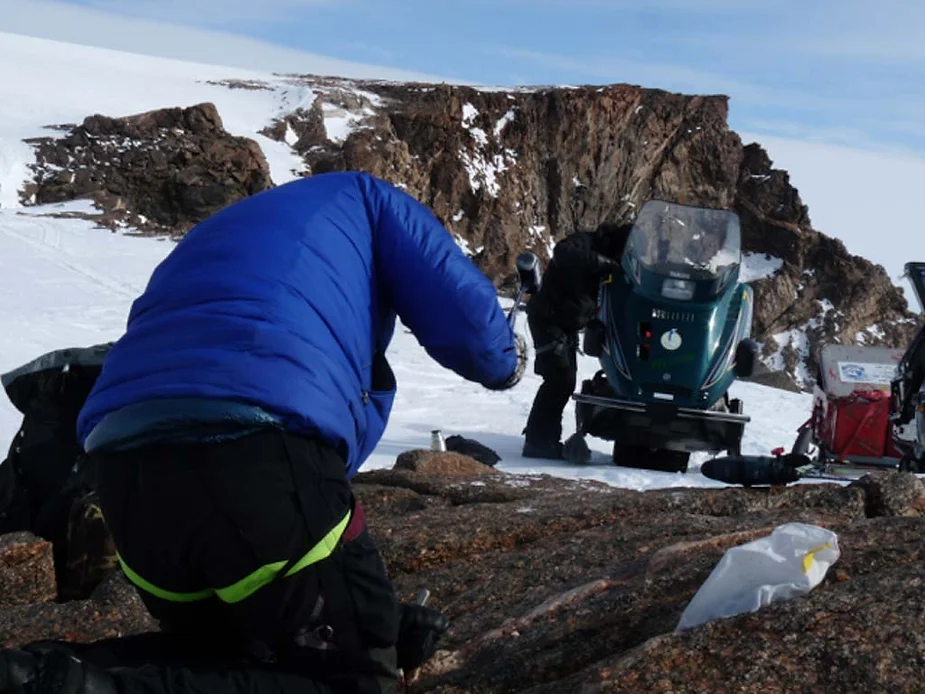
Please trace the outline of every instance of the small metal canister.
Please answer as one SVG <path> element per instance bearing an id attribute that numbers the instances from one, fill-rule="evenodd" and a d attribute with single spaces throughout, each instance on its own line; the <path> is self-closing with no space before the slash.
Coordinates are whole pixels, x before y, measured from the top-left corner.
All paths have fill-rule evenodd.
<path id="1" fill-rule="evenodd" d="M 431 431 L 431 443 L 430 447 L 432 451 L 437 451 L 443 452 L 447 451 L 445 439 L 440 429 L 436 429 Z"/>

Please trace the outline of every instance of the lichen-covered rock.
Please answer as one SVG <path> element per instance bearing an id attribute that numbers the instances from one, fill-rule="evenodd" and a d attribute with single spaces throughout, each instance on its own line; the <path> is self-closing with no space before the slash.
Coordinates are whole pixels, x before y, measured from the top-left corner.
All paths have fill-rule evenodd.
<path id="1" fill-rule="evenodd" d="M 395 464 L 395 469 L 408 470 L 431 476 L 467 476 L 465 477 L 499 474 L 493 468 L 470 457 L 456 452 L 443 452 L 418 449 L 404 452 L 400 455 Z"/>
<path id="2" fill-rule="evenodd" d="M 401 600 L 410 600 L 422 586 L 432 591 L 431 605 L 445 612 L 452 622 L 436 656 L 411 677 L 405 691 L 415 694 L 436 693 L 671 692 L 918 691 L 925 660 L 925 580 L 920 576 L 925 554 L 925 519 L 903 511 L 914 506 L 918 480 L 908 472 L 850 485 L 818 484 L 769 489 L 714 489 L 680 488 L 644 492 L 616 489 L 599 483 L 532 475 L 433 475 L 403 468 L 359 473 L 353 483 Z M 681 633 L 674 633 L 683 610 L 727 549 L 770 534 L 776 526 L 793 521 L 813 523 L 836 531 L 842 555 L 821 584 L 808 594 L 752 613 L 715 621 Z M 0 645 L 20 645 L 38 639 L 85 641 L 157 629 L 134 590 L 117 571 L 106 578 L 88 600 L 0 608 Z M 11 546 L 23 541 L 9 536 L 0 543 Z M 871 518 L 872 508 L 890 514 Z"/>
<path id="3" fill-rule="evenodd" d="M 890 471 L 867 475 L 852 484 L 863 489 L 866 497 L 866 509 L 868 517 L 891 516 L 906 516 L 917 517 L 925 515 L 925 483 L 915 475 Z"/>
<path id="4" fill-rule="evenodd" d="M 680 634 L 664 633 L 624 652 L 614 652 L 565 679 L 517 691 L 539 694 L 568 691 L 584 694 L 610 692 L 795 692 L 922 691 L 921 674 L 925 665 L 925 634 L 920 625 L 925 613 L 925 581 L 915 571 L 925 556 L 919 539 L 925 527 L 921 519 L 882 519 L 837 527 L 842 554 L 839 572 L 831 572 L 823 584 L 808 595 L 751 613 L 713 622 Z"/>
<path id="5" fill-rule="evenodd" d="M 55 579 L 53 551 L 51 544 L 29 533 L 23 532 L 0 535 L 0 610 L 14 606 L 50 602 L 57 598 L 57 587 Z"/>
<path id="6" fill-rule="evenodd" d="M 89 599 L 63 602 L 46 602 L 19 606 L 0 610 L 0 647 L 13 647 L 44 639 L 84 642 L 157 630 L 158 626 L 145 608 L 133 586 L 119 573 L 111 573 L 97 588 Z"/>
<path id="7" fill-rule="evenodd" d="M 817 683 L 824 691 L 849 691 L 854 679 L 871 689 L 907 691 L 919 642 L 915 636 L 898 645 L 893 637 L 915 628 L 924 604 L 911 587 L 899 592 L 910 600 L 897 610 L 885 644 L 879 642 L 876 629 L 859 630 L 868 619 L 874 625 L 893 610 L 893 586 L 902 581 L 920 582 L 916 567 L 925 551 L 917 537 L 925 528 L 917 518 L 867 519 L 865 487 L 823 484 L 771 489 L 676 489 L 639 493 L 592 483 L 537 476 L 498 476 L 472 480 L 426 479 L 404 471 L 377 471 L 358 475 L 356 482 L 390 571 L 402 597 L 409 600 L 420 586 L 433 591 L 432 604 L 447 612 L 453 622 L 439 654 L 418 673 L 408 692 L 625 692 L 804 691 L 801 681 Z M 837 531 L 843 555 L 823 584 L 808 596 L 761 612 L 708 624 L 681 635 L 673 634 L 684 608 L 728 548 L 769 534 L 776 526 L 793 521 L 812 522 Z M 395 510 L 385 495 L 389 489 L 413 490 L 423 498 L 452 502 L 419 503 L 416 513 Z M 897 647 L 909 664 L 894 663 L 892 654 Z M 852 648 L 841 647 L 843 629 Z"/>

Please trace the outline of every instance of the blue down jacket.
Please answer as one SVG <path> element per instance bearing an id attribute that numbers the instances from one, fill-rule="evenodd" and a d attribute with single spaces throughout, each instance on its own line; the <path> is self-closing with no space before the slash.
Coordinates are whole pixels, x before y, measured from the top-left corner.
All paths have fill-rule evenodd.
<path id="1" fill-rule="evenodd" d="M 271 421 L 287 430 L 319 437 L 339 449 L 347 461 L 348 477 L 352 477 L 380 439 L 391 410 L 397 384 L 384 355 L 393 335 L 396 313 L 435 360 L 464 378 L 492 388 L 502 387 L 516 369 L 514 336 L 498 303 L 493 285 L 465 256 L 429 210 L 406 193 L 366 173 L 340 172 L 310 176 L 241 200 L 194 227 L 154 271 L 144 293 L 132 305 L 125 333 L 113 346 L 78 419 L 78 441 L 89 451 L 102 450 L 147 429 L 164 429 L 166 410 L 173 427 L 237 419 L 262 426 Z"/>

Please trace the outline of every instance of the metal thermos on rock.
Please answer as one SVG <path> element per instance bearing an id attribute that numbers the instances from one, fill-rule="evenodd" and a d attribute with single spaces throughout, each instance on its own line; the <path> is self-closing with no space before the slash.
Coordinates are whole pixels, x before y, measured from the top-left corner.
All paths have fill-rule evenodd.
<path id="1" fill-rule="evenodd" d="M 430 447 L 432 451 L 437 451 L 444 452 L 447 450 L 446 446 L 446 442 L 441 430 L 437 429 L 438 430 L 432 430 L 431 435 L 431 445 Z"/>

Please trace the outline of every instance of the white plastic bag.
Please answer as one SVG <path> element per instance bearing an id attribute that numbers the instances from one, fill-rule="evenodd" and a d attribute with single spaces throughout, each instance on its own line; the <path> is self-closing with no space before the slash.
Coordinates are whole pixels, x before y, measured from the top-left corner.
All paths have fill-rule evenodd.
<path id="1" fill-rule="evenodd" d="M 840 556 L 836 533 L 814 525 L 799 523 L 789 523 L 777 527 L 771 535 L 728 550 L 686 608 L 677 627 L 678 631 L 694 627 L 705 622 L 742 613 L 755 611 L 774 602 L 782 601 L 807 593 L 821 582 L 829 568 Z"/>

